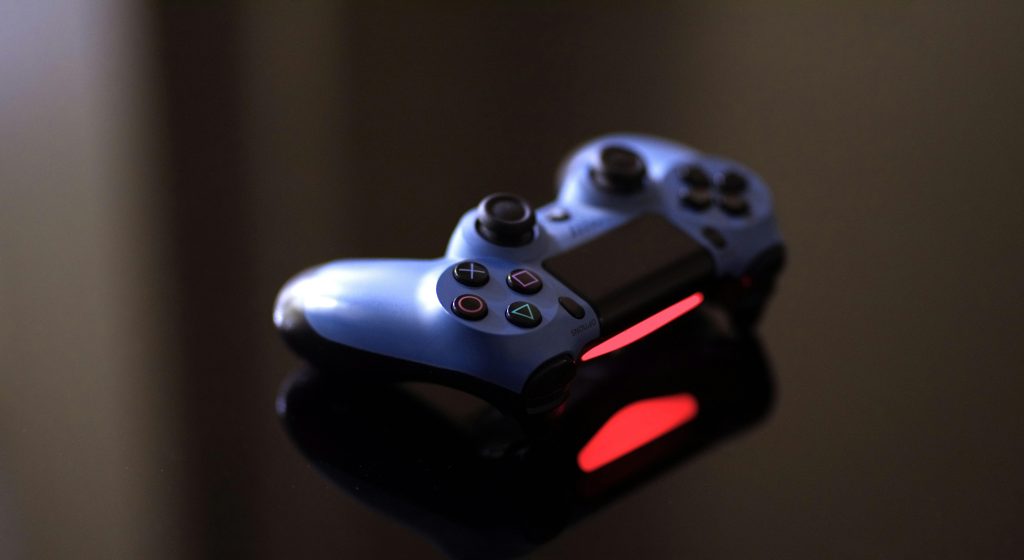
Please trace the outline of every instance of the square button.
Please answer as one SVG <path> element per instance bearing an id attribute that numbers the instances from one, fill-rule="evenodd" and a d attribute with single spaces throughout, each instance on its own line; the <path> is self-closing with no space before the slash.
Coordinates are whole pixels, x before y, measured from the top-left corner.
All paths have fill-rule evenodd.
<path id="1" fill-rule="evenodd" d="M 530 270 L 524 269 L 515 269 L 507 277 L 507 283 L 510 288 L 520 293 L 527 294 L 534 294 L 541 290 L 543 285 L 539 276 Z"/>

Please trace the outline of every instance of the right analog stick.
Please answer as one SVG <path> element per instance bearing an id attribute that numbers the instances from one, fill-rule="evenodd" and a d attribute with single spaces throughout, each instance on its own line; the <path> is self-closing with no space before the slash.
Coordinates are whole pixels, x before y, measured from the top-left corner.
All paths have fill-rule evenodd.
<path id="1" fill-rule="evenodd" d="M 598 165 L 591 171 L 596 184 L 600 189 L 620 194 L 634 193 L 642 188 L 646 175 L 646 166 L 644 161 L 638 153 L 626 147 L 613 145 L 603 148 L 599 155 Z"/>

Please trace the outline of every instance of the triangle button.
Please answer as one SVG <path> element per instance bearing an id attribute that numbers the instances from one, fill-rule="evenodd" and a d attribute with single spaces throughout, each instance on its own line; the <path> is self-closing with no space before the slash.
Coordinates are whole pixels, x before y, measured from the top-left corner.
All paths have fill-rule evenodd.
<path id="1" fill-rule="evenodd" d="M 512 314 L 520 316 L 530 320 L 534 320 L 534 315 L 530 304 L 526 303 L 521 305 L 510 311 Z"/>
<path id="2" fill-rule="evenodd" d="M 532 328 L 540 324 L 542 318 L 539 309 L 534 305 L 527 302 L 518 301 L 510 304 L 506 311 L 506 318 L 515 325 L 525 328 Z"/>

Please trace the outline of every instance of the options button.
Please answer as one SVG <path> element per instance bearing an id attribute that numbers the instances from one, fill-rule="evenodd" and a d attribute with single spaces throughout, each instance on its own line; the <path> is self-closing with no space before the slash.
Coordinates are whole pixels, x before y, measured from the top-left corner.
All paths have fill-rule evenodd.
<path id="1" fill-rule="evenodd" d="M 562 307 L 572 316 L 577 319 L 583 318 L 585 314 L 584 308 L 574 300 L 568 297 L 558 297 L 558 300 Z"/>

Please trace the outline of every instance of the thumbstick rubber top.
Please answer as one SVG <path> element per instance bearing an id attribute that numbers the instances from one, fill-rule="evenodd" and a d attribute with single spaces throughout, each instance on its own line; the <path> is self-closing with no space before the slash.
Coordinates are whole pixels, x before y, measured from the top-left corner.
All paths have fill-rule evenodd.
<path id="1" fill-rule="evenodd" d="M 641 156 L 634 151 L 625 147 L 612 145 L 603 148 L 600 154 L 598 166 L 593 171 L 593 175 L 596 185 L 603 190 L 622 194 L 636 192 L 642 187 L 646 176 L 646 166 Z"/>
<path id="2" fill-rule="evenodd" d="M 530 242 L 533 238 L 536 219 L 533 209 L 526 200 L 516 195 L 507 193 L 496 193 L 485 197 L 478 206 L 477 229 L 484 238 L 493 243 L 505 246 L 519 246 Z"/>

